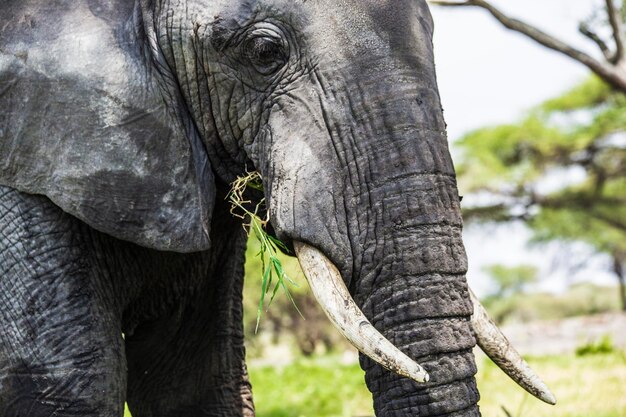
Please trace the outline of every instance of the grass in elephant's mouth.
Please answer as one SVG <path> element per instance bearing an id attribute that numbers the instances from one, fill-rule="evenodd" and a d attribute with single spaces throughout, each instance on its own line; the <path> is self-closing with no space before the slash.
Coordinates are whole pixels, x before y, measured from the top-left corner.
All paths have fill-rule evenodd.
<path id="1" fill-rule="evenodd" d="M 290 292 L 287 284 L 298 286 L 294 281 L 289 278 L 284 269 L 277 255 L 279 248 L 288 253 L 287 247 L 281 241 L 267 233 L 266 228 L 269 221 L 269 212 L 266 207 L 264 197 L 256 204 L 245 196 L 246 190 L 250 188 L 256 190 L 263 191 L 262 179 L 259 173 L 254 171 L 236 179 L 231 185 L 231 189 L 227 197 L 231 204 L 231 214 L 243 220 L 243 225 L 248 235 L 253 234 L 260 243 L 260 249 L 257 255 L 261 258 L 262 270 L 262 282 L 261 295 L 258 306 L 255 332 L 257 332 L 264 307 L 268 309 L 281 287 L 299 314 L 300 313 Z M 266 307 L 266 295 L 271 292 L 270 297 Z"/>

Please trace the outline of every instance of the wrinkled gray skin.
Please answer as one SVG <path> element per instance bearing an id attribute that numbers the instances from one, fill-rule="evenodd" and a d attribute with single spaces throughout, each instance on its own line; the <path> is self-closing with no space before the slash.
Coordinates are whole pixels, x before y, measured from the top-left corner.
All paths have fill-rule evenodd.
<path id="1" fill-rule="evenodd" d="M 262 173 L 274 231 L 285 242 L 301 241 L 319 248 L 337 265 L 354 298 L 377 329 L 430 372 L 430 383 L 419 384 L 390 373 L 363 356 L 361 362 L 378 416 L 478 416 L 469 298 L 465 281 L 466 259 L 461 240 L 461 220 L 454 171 L 449 155 L 433 63 L 431 18 L 424 0 L 98 0 L 3 0 L 0 9 L 0 328 L 0 416 L 122 416 L 125 398 L 135 416 L 253 416 L 254 412 L 244 360 L 241 297 L 245 235 L 224 200 L 230 182 L 248 169 Z"/>

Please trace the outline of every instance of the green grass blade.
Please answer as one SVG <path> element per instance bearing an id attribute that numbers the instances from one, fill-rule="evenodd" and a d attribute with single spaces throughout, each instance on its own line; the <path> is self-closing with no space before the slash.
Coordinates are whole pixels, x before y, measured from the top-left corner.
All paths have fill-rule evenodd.
<path id="1" fill-rule="evenodd" d="M 226 197 L 231 203 L 231 213 L 235 216 L 243 219 L 247 234 L 254 234 L 260 244 L 260 248 L 257 254 L 261 259 L 262 275 L 261 295 L 258 306 L 255 334 L 258 330 L 265 305 L 266 295 L 271 291 L 271 295 L 266 307 L 269 308 L 281 287 L 300 315 L 302 315 L 288 289 L 287 283 L 297 286 L 295 282 L 288 277 L 276 255 L 279 249 L 289 254 L 287 246 L 277 238 L 268 234 L 265 228 L 269 219 L 261 219 L 258 213 L 265 211 L 265 198 L 261 199 L 256 205 L 253 212 L 248 208 L 253 202 L 245 199 L 244 194 L 247 188 L 263 191 L 263 184 L 261 176 L 256 171 L 238 178 L 232 183 L 230 191 Z M 273 278 L 276 273 L 276 282 Z M 248 223 L 244 222 L 248 219 Z"/>

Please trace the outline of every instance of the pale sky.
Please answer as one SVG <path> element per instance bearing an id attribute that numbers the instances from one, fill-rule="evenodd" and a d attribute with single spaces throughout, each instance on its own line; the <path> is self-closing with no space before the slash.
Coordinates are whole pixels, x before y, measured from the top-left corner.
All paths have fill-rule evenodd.
<path id="1" fill-rule="evenodd" d="M 475 8 L 444 8 L 431 5 L 435 26 L 435 54 L 440 92 L 450 140 L 454 141 L 470 130 L 492 124 L 512 122 L 522 117 L 526 110 L 566 90 L 586 78 L 589 73 L 586 67 L 536 44 L 519 34 L 506 30 L 485 11 Z M 606 260 L 601 257 L 590 257 L 588 251 L 582 246 L 567 250 L 559 245 L 529 250 L 524 244 L 530 233 L 520 224 L 505 227 L 467 228 L 464 237 L 469 260 L 468 281 L 478 294 L 484 294 L 489 288 L 488 276 L 481 270 L 484 266 L 496 263 L 512 265 L 531 263 L 540 267 L 541 289 L 561 290 L 570 282 L 584 280 L 613 284 L 615 279 L 606 270 Z M 577 32 L 578 22 L 588 15 L 598 0 L 495 0 L 491 2 L 510 15 L 529 22 L 569 43 L 597 55 L 593 44 Z M 572 268 L 572 259 L 587 264 L 587 268 Z"/>

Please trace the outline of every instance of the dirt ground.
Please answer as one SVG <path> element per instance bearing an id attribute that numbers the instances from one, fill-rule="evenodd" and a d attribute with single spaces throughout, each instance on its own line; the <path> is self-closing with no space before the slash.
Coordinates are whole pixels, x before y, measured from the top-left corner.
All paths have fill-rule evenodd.
<path id="1" fill-rule="evenodd" d="M 544 355 L 570 353 L 580 346 L 597 341 L 607 334 L 617 348 L 626 349 L 626 313 L 611 313 L 591 316 L 576 317 L 562 320 L 535 322 L 503 326 L 502 330 L 520 353 L 524 355 Z"/>

